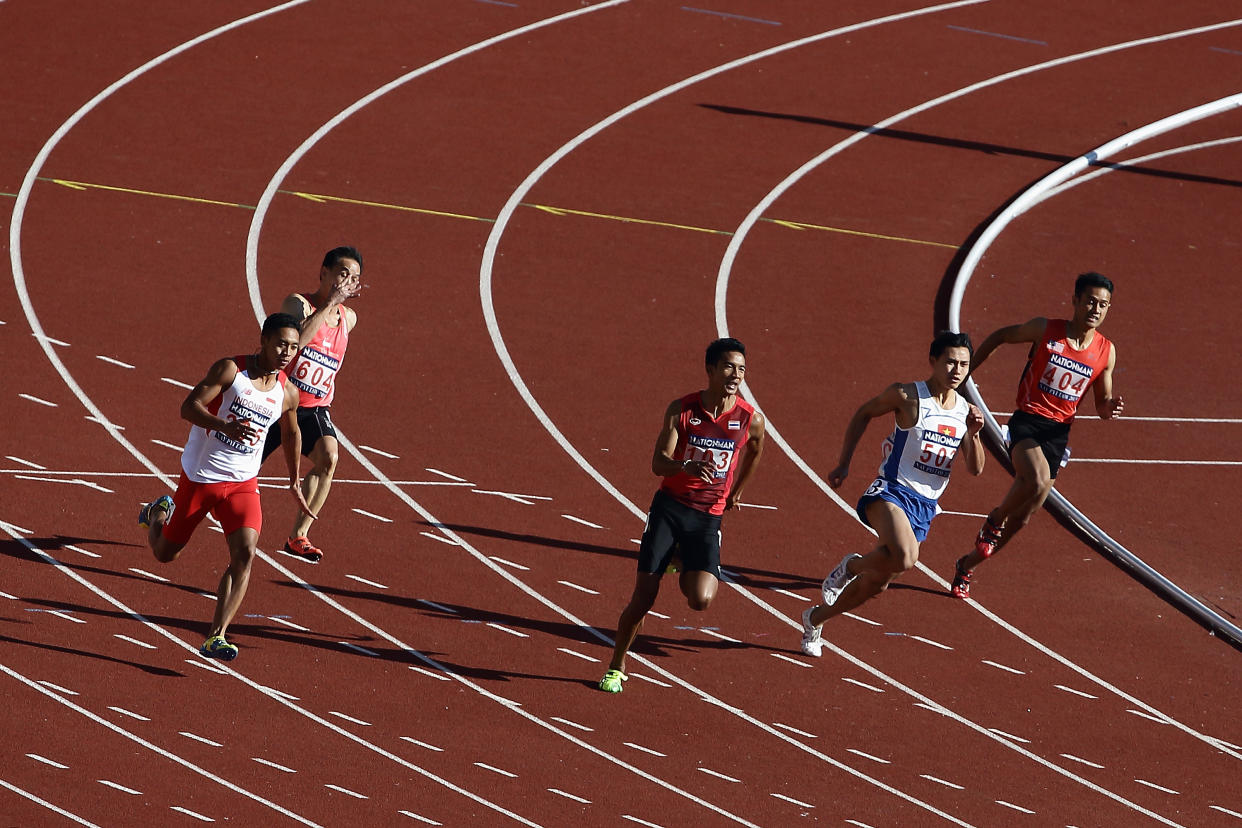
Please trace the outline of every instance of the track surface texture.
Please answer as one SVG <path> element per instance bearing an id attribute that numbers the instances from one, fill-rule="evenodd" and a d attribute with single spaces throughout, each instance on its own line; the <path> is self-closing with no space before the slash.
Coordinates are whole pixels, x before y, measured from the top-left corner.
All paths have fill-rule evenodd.
<path id="1" fill-rule="evenodd" d="M 904 0 L 717 0 L 707 3 L 458 0 L 163 3 L 2 0 L 5 129 L 0 174 L 10 278 L 0 282 L 0 341 L 6 369 L 0 459 L 1 825 L 465 825 L 1242 826 L 1241 656 L 1044 512 L 977 577 L 973 602 L 948 597 L 953 564 L 1011 481 L 1002 462 L 953 482 L 916 568 L 870 605 L 826 624 L 823 658 L 800 655 L 798 618 L 838 559 L 874 544 L 852 507 L 870 477 L 885 424 L 872 424 L 841 492 L 825 487 L 850 413 L 889 382 L 925 378 L 925 354 L 965 250 L 1006 204 L 1044 176 L 1124 133 L 1240 91 L 1242 9 L 1217 1 L 989 0 L 932 6 Z M 977 341 L 999 325 L 1068 313 L 1073 275 L 1099 269 L 1118 284 L 1104 332 L 1115 341 L 1127 417 L 1102 423 L 1085 403 L 1058 491 L 1118 541 L 1227 619 L 1242 614 L 1242 558 L 1230 528 L 1238 507 L 1241 267 L 1242 113 L 1234 109 L 1169 130 L 1080 175 L 1011 222 L 989 248 L 963 295 L 961 324 Z M 226 547 L 207 523 L 175 564 L 157 564 L 133 521 L 139 505 L 170 489 L 187 430 L 177 406 L 213 360 L 257 345 L 257 320 L 291 291 L 313 288 L 323 250 L 345 242 L 364 251 L 366 287 L 333 412 L 344 439 L 336 484 L 313 537 L 327 555 L 317 567 L 278 553 L 292 514 L 278 458 L 265 467 L 263 551 L 231 635 L 242 655 L 228 665 L 198 656 Z M 774 432 L 742 509 L 724 519 L 725 584 L 707 613 L 692 612 L 670 581 L 642 630 L 624 694 L 598 692 L 655 479 L 647 466 L 664 405 L 702 384 L 701 348 L 723 332 L 747 342 L 750 392 Z M 1010 411 L 1023 352 L 1000 350 L 974 379 L 1000 420 Z"/>

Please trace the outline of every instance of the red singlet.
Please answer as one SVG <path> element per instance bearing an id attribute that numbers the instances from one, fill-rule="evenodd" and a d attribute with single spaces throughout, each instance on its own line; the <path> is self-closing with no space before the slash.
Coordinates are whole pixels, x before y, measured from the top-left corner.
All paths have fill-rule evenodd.
<path id="1" fill-rule="evenodd" d="M 322 324 L 308 343 L 286 369 L 291 379 L 299 390 L 299 408 L 330 407 L 334 397 L 334 379 L 343 361 L 349 338 L 345 306 L 339 305 L 338 325 L 330 326 L 326 321 Z M 302 295 L 309 304 L 312 297 Z M 315 309 L 312 303 L 312 314 Z"/>
<path id="2" fill-rule="evenodd" d="M 1085 350 L 1075 350 L 1066 340 L 1067 320 L 1049 320 L 1042 339 L 1032 347 L 1026 367 L 1020 379 L 1017 398 L 1017 409 L 1059 422 L 1072 421 L 1084 394 L 1101 371 L 1107 367 L 1112 351 L 1112 343 L 1097 330 Z"/>
<path id="3" fill-rule="evenodd" d="M 715 480 L 707 484 L 700 478 L 683 472 L 665 478 L 660 488 L 678 501 L 693 508 L 716 515 L 723 514 L 737 465 L 735 461 L 748 440 L 753 407 L 740 398 L 736 399 L 734 406 L 714 419 L 703 409 L 699 391 L 682 397 L 679 424 L 679 436 L 674 456 L 682 460 L 704 460 L 716 467 Z"/>

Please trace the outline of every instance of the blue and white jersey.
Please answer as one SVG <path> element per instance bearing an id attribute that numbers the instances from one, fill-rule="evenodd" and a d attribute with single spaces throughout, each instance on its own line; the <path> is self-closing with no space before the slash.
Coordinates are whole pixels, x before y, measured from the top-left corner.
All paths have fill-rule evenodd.
<path id="1" fill-rule="evenodd" d="M 953 461 L 961 442 L 967 435 L 966 419 L 969 409 L 968 401 L 960 394 L 956 394 L 956 404 L 950 409 L 942 408 L 931 394 L 924 382 L 915 382 L 919 406 L 918 418 L 912 428 L 904 429 L 896 426 L 883 443 L 879 477 L 899 484 L 930 500 L 937 500 L 947 486 Z"/>

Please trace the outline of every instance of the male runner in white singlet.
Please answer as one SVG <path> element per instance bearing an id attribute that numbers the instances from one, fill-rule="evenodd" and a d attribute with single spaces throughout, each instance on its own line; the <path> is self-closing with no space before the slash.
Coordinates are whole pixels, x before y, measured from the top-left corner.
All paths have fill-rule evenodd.
<path id="1" fill-rule="evenodd" d="M 960 451 L 973 475 L 981 474 L 986 457 L 978 435 L 984 422 L 981 412 L 956 391 L 969 373 L 973 347 L 967 334 L 945 331 L 937 335 L 930 346 L 931 376 L 924 382 L 893 384 L 858 409 L 847 426 L 838 467 L 829 474 L 828 482 L 834 489 L 840 487 L 848 475 L 852 456 L 870 420 L 893 412 L 896 426 L 882 445 L 883 458 L 878 475 L 857 504 L 858 517 L 877 532 L 879 544 L 866 555 L 848 554 L 822 583 L 823 603 L 807 609 L 802 616 L 803 631 L 801 652 L 818 658 L 822 652 L 821 626 L 829 618 L 855 608 L 884 591 L 893 579 L 912 568 L 938 508 L 937 502 L 946 487 L 956 456 Z"/>
<path id="2" fill-rule="evenodd" d="M 283 371 L 297 353 L 299 330 L 297 319 L 277 312 L 264 320 L 258 353 L 221 359 L 212 365 L 205 378 L 190 391 L 181 407 L 181 417 L 193 424 L 182 454 L 182 474 L 174 496 L 165 495 L 143 506 L 137 522 L 148 531 L 148 541 L 158 561 L 173 562 L 209 511 L 219 522 L 227 540 L 231 560 L 219 583 L 216 609 L 208 637 L 199 651 L 206 656 L 232 661 L 239 649 L 224 636 L 244 597 L 263 520 L 257 483 L 263 443 L 269 428 L 280 418 L 287 428 L 286 457 L 292 493 L 302 511 L 311 514 L 298 482 L 300 435 L 297 425 L 297 390 Z"/>

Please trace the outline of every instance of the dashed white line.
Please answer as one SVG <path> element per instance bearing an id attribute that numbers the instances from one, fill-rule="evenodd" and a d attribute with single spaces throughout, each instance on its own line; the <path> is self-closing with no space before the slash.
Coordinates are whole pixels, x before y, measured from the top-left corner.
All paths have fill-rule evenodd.
<path id="1" fill-rule="evenodd" d="M 441 823 L 406 810 L 399 810 L 398 813 L 429 825 L 438 826 L 443 825 Z"/>
<path id="2" fill-rule="evenodd" d="M 1180 792 L 1145 780 L 1136 778 L 1134 781 L 1139 784 L 1161 791 L 1168 794 L 1176 795 L 1180 795 Z"/>
<path id="3" fill-rule="evenodd" d="M 867 753 L 853 748 L 847 748 L 846 751 L 881 764 L 891 764 L 891 761 Z"/>
<path id="4" fill-rule="evenodd" d="M 213 822 L 216 820 L 181 806 L 171 806 L 171 810 L 184 814 L 204 822 Z"/>
<path id="5" fill-rule="evenodd" d="M 882 626 L 882 624 L 880 623 L 864 617 L 856 615 L 850 612 L 843 612 L 841 614 L 854 620 L 859 621 L 872 626 Z"/>
<path id="6" fill-rule="evenodd" d="M 363 726 L 371 726 L 371 723 L 358 719 L 338 711 L 329 711 L 330 714 L 351 722 Z"/>
<path id="7" fill-rule="evenodd" d="M 1242 814 L 1217 805 L 1210 805 L 1209 808 L 1213 809 L 1237 818 L 1242 819 Z"/>
<path id="8" fill-rule="evenodd" d="M 723 780 L 735 783 L 740 783 L 740 780 L 725 774 L 711 769 L 699 766 L 696 770 Z"/>
<path id="9" fill-rule="evenodd" d="M 517 778 L 517 775 L 508 771 L 504 770 L 482 762 L 474 762 L 473 764 L 483 769 L 491 771 L 509 778 Z"/>
<path id="10" fill-rule="evenodd" d="M 15 596 L 10 594 L 2 591 L 0 591 L 0 597 L 12 600 L 20 600 Z"/>
<path id="11" fill-rule="evenodd" d="M 68 769 L 68 766 L 34 753 L 27 753 L 26 756 L 37 761 L 59 769 Z"/>
<path id="12" fill-rule="evenodd" d="M 941 649 L 950 651 L 955 648 L 932 640 L 918 635 L 911 634 L 908 637 Z"/>
<path id="13" fill-rule="evenodd" d="M 1160 724 L 1168 724 L 1165 720 L 1149 714 L 1143 711 L 1132 709 L 1127 709 L 1127 712 Z"/>
<path id="14" fill-rule="evenodd" d="M 815 807 L 810 804 L 793 798 L 779 793 L 770 793 L 770 796 L 786 801 L 799 806 L 800 807 L 810 809 Z"/>
<path id="15" fill-rule="evenodd" d="M 379 589 L 388 589 L 389 587 L 380 583 L 372 581 L 357 575 L 347 574 L 343 577 L 345 577 L 360 583 Z"/>
<path id="16" fill-rule="evenodd" d="M 262 685 L 257 685 L 261 690 L 291 701 L 300 701 L 299 697 L 273 687 Z"/>
<path id="17" fill-rule="evenodd" d="M 488 622 L 487 626 L 517 637 L 528 638 L 529 634 L 519 631 L 510 628 L 494 622 Z"/>
<path id="18" fill-rule="evenodd" d="M 846 819 L 845 823 L 856 826 L 858 828 L 874 828 L 868 824 L 858 821 L 851 819 Z"/>
<path id="19" fill-rule="evenodd" d="M 558 580 L 558 583 L 570 588 L 592 595 L 600 595 L 598 591 L 564 580 Z"/>
<path id="20" fill-rule="evenodd" d="M 392 523 L 393 519 L 382 516 L 357 508 L 353 508 L 352 511 L 363 516 L 386 523 Z"/>
<path id="21" fill-rule="evenodd" d="M 135 369 L 134 365 L 125 362 L 117 359 L 102 355 L 96 355 L 96 358 L 102 361 L 121 367 L 129 369 Z"/>
<path id="22" fill-rule="evenodd" d="M 1011 740 L 1025 744 L 1030 744 L 1030 740 L 1025 739 L 1005 732 L 996 728 L 988 728 L 988 730 L 998 735 Z"/>
<path id="23" fill-rule="evenodd" d="M 368 799 L 370 798 L 362 794 L 343 787 L 328 783 L 323 786 L 325 787 L 337 791 L 358 799 Z"/>
<path id="24" fill-rule="evenodd" d="M 183 450 L 183 446 L 176 445 L 159 439 L 152 439 L 151 441 L 153 444 L 179 452 Z"/>
<path id="25" fill-rule="evenodd" d="M 22 464 L 34 469 L 39 470 L 46 471 L 48 468 L 37 463 L 13 456 L 6 456 L 7 459 L 17 463 Z"/>
<path id="26" fill-rule="evenodd" d="M 65 612 L 56 610 L 45 610 L 46 613 L 78 624 L 85 624 L 85 621 L 72 616 Z"/>
<path id="27" fill-rule="evenodd" d="M 548 788 L 547 790 L 550 792 L 577 802 L 581 804 L 592 804 L 590 800 L 574 795 L 556 788 Z"/>
<path id="28" fill-rule="evenodd" d="M 562 514 L 561 517 L 565 519 L 591 528 L 600 529 L 605 529 L 603 526 L 575 516 L 567 514 Z"/>
<path id="29" fill-rule="evenodd" d="M 377 657 L 378 653 L 365 647 L 348 642 L 342 641 L 338 641 L 337 643 L 347 648 L 368 656 Z"/>
<path id="30" fill-rule="evenodd" d="M 63 548 L 89 557 L 98 559 L 102 557 L 100 554 L 69 544 L 64 544 Z"/>
<path id="31" fill-rule="evenodd" d="M 666 758 L 666 754 L 650 748 L 631 742 L 623 742 L 624 745 L 633 749 L 652 755 L 663 758 Z"/>
<path id="32" fill-rule="evenodd" d="M 399 456 L 367 445 L 360 444 L 359 448 L 390 459 L 399 459 Z"/>
<path id="33" fill-rule="evenodd" d="M 700 631 L 706 634 L 730 643 L 741 644 L 741 641 L 709 628 L 700 628 Z"/>
<path id="34" fill-rule="evenodd" d="M 424 468 L 427 472 L 438 475 L 456 482 L 468 482 L 466 479 L 434 468 Z"/>
<path id="35" fill-rule="evenodd" d="M 995 800 L 996 803 L 1005 807 L 1024 813 L 1032 815 L 1036 813 L 1036 812 L 1015 804 L 1000 800 Z"/>
<path id="36" fill-rule="evenodd" d="M 1075 762 L 1099 769 L 1103 769 L 1105 766 L 1070 754 L 1062 753 L 1060 756 Z"/>
<path id="37" fill-rule="evenodd" d="M 944 786 L 959 790 L 964 790 L 964 787 L 928 774 L 920 774 L 921 778 L 924 778 Z"/>
<path id="38" fill-rule="evenodd" d="M 804 668 L 811 669 L 811 665 L 802 660 L 797 659 L 781 653 L 775 653 L 769 653 L 773 657 L 781 660 Z"/>
<path id="39" fill-rule="evenodd" d="M 525 505 L 532 505 L 535 500 L 551 501 L 552 497 L 512 493 L 492 490 L 484 490 L 473 488 L 471 493 L 495 496 L 501 497 Z"/>
<path id="40" fill-rule="evenodd" d="M 186 390 L 192 390 L 194 386 L 168 377 L 161 377 L 161 381 Z"/>
<path id="41" fill-rule="evenodd" d="M 46 335 L 35 332 L 32 332 L 31 336 L 39 340 L 44 341 L 51 344 L 63 347 L 69 347 L 70 343 L 62 340 L 56 339 Z"/>
<path id="42" fill-rule="evenodd" d="M 424 531 L 421 531 L 419 534 L 430 539 L 435 540 L 450 545 L 458 546 L 457 542 L 449 538 L 436 534 Z"/>
<path id="43" fill-rule="evenodd" d="M 218 674 L 223 674 L 226 672 L 223 669 L 207 661 L 200 659 L 185 659 L 186 663 L 190 664 L 196 667 Z"/>
<path id="44" fill-rule="evenodd" d="M 664 828 L 664 826 L 644 820 L 628 814 L 623 814 L 621 818 L 647 827 L 648 828 Z"/>
<path id="45" fill-rule="evenodd" d="M 593 728 L 581 724 L 561 717 L 551 716 L 550 720 L 556 721 L 571 727 L 587 732 L 594 732 Z"/>
<path id="46" fill-rule="evenodd" d="M 600 663 L 601 660 L 592 656 L 585 654 L 566 648 L 557 648 L 557 650 L 566 654 L 594 663 Z"/>
<path id="47" fill-rule="evenodd" d="M 774 722 L 772 726 L 777 727 L 801 736 L 805 738 L 817 738 L 816 734 L 809 733 L 784 723 Z"/>
<path id="48" fill-rule="evenodd" d="M 529 567 L 495 556 L 489 556 L 490 559 L 497 563 L 522 571 L 530 571 Z"/>
<path id="49" fill-rule="evenodd" d="M 133 572 L 142 576 L 164 583 L 172 583 L 169 579 L 163 577 L 139 568 L 133 567 L 128 567 L 129 571 Z"/>
<path id="50" fill-rule="evenodd" d="M 300 631 L 309 632 L 309 628 L 305 627 L 280 616 L 265 616 L 270 620 L 274 622 Z"/>
<path id="51" fill-rule="evenodd" d="M 1004 671 L 1019 675 L 1025 675 L 1025 672 L 990 660 L 984 659 L 982 663 Z"/>
<path id="52" fill-rule="evenodd" d="M 800 600 L 804 602 L 810 602 L 812 599 L 806 597 L 794 592 L 780 588 L 774 587 L 769 588 L 776 593 Z"/>
<path id="53" fill-rule="evenodd" d="M 446 681 L 451 681 L 448 677 L 440 674 L 440 673 L 417 666 L 410 666 L 411 670 L 415 671 L 437 680 Z"/>
<path id="54" fill-rule="evenodd" d="M 648 615 L 664 620 L 669 620 L 670 616 L 662 614 L 653 610 L 648 612 Z"/>
<path id="55" fill-rule="evenodd" d="M 185 737 L 204 744 L 219 748 L 224 746 L 220 743 L 187 731 L 182 731 L 178 734 Z"/>
<path id="56" fill-rule="evenodd" d="M 99 779 L 98 783 L 122 792 L 132 795 L 141 795 L 142 792 L 132 789 L 109 780 Z"/>
<path id="57" fill-rule="evenodd" d="M 77 692 L 67 689 L 48 681 L 40 680 L 37 683 L 54 690 L 64 695 L 73 696 L 79 695 Z"/>
<path id="58" fill-rule="evenodd" d="M 23 393 L 19 393 L 18 397 L 49 407 L 58 407 L 58 404 L 53 402 L 36 397 Z"/>
<path id="59" fill-rule="evenodd" d="M 86 415 L 84 419 L 104 426 L 104 421 L 92 415 Z M 126 427 L 113 423 L 112 422 L 112 427 L 119 431 L 124 431 Z"/>
<path id="60" fill-rule="evenodd" d="M 407 736 L 402 736 L 401 739 L 429 750 L 436 752 L 444 752 L 442 748 L 436 746 Z"/>
<path id="61" fill-rule="evenodd" d="M 113 711 L 140 721 L 151 721 L 151 719 L 142 715 L 117 706 L 108 706 L 108 709 L 113 710 Z"/>
<path id="62" fill-rule="evenodd" d="M 281 771 L 287 773 L 293 774 L 298 772 L 294 769 L 286 766 L 260 757 L 252 757 L 252 761 Z"/>
<path id="63" fill-rule="evenodd" d="M 1094 700 L 1099 698 L 1097 696 L 1062 685 L 1056 683 L 1055 687 L 1065 692 Z"/>
<path id="64" fill-rule="evenodd" d="M 138 640 L 122 634 L 114 634 L 114 636 L 120 640 L 148 649 L 157 649 L 156 646 L 143 641 Z"/>
<path id="65" fill-rule="evenodd" d="M 871 691 L 878 693 L 883 693 L 885 690 L 852 678 L 846 677 L 842 677 L 843 681 L 850 683 Z"/>

